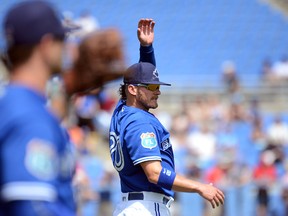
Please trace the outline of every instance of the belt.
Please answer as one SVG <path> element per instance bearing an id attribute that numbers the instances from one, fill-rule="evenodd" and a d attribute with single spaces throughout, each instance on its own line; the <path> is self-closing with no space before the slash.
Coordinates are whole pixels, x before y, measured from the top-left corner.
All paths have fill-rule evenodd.
<path id="1" fill-rule="evenodd" d="M 151 192 L 130 192 L 128 193 L 123 193 L 122 196 L 122 201 L 123 201 L 142 200 L 155 202 L 164 204 L 165 205 L 169 208 L 171 204 L 174 200 L 172 197 L 169 197 L 165 195 L 159 193 Z"/>

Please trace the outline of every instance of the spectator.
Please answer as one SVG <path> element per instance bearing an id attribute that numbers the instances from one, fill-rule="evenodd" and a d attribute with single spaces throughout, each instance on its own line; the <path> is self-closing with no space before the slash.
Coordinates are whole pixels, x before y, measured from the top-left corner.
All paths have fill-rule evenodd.
<path id="1" fill-rule="evenodd" d="M 190 165 L 193 159 L 190 157 L 188 147 L 188 140 L 189 124 L 189 120 L 186 114 L 185 113 L 182 113 L 175 115 L 172 120 L 171 133 L 171 138 L 170 136 L 171 143 L 173 143 L 174 154 L 175 158 L 175 162 L 177 169 L 178 172 L 182 174 L 187 174 Z M 185 163 L 182 162 L 185 161 Z"/>
<path id="2" fill-rule="evenodd" d="M 224 61 L 222 65 L 222 78 L 227 92 L 230 93 L 232 92 L 235 87 L 239 85 L 239 81 L 235 65 L 233 61 Z"/>
<path id="3" fill-rule="evenodd" d="M 260 70 L 262 80 L 267 83 L 270 84 L 274 84 L 275 80 L 274 74 L 273 72 L 273 68 L 271 60 L 267 58 L 268 59 L 265 59 L 262 63 L 261 72 Z"/>
<path id="4" fill-rule="evenodd" d="M 227 112 L 226 108 L 218 95 L 213 95 L 209 97 L 208 96 L 207 103 L 209 111 L 209 119 L 210 119 L 216 123 L 220 123 L 224 121 L 225 121 L 225 112 Z"/>
<path id="5" fill-rule="evenodd" d="M 248 113 L 248 117 L 251 122 L 252 122 L 256 121 L 262 117 L 261 109 L 260 104 L 260 102 L 258 98 L 257 97 L 253 97 L 249 102 Z"/>
<path id="6" fill-rule="evenodd" d="M 255 168 L 253 173 L 254 179 L 257 185 L 257 215 L 262 216 L 263 216 L 267 215 L 268 211 L 269 201 L 269 191 L 275 182 L 277 178 L 277 172 L 275 164 L 274 165 L 275 160 L 275 156 L 273 152 L 269 150 L 264 150 L 260 156 L 260 160 L 258 164 Z"/>
<path id="7" fill-rule="evenodd" d="M 184 112 L 186 112 L 189 118 L 190 124 L 190 130 L 194 130 L 195 129 L 195 125 L 199 125 L 200 124 L 204 121 L 209 121 L 210 117 L 210 108 L 206 103 L 204 95 L 198 95 L 193 101 L 185 103 L 185 108 Z"/>
<path id="8" fill-rule="evenodd" d="M 276 146 L 283 146 L 288 144 L 288 125 L 283 119 L 280 115 L 276 115 L 278 116 L 275 116 L 273 123 L 268 127 L 267 132 L 269 143 Z"/>
<path id="9" fill-rule="evenodd" d="M 287 56 L 283 56 L 282 60 L 278 62 L 276 62 L 273 66 L 273 72 L 274 76 L 277 81 L 277 83 L 281 82 L 286 81 L 288 80 L 288 60 Z"/>
<path id="10" fill-rule="evenodd" d="M 238 149 L 239 141 L 237 137 L 233 131 L 232 130 L 232 125 L 228 123 L 224 125 L 223 124 L 223 128 L 219 130 L 216 136 L 216 146 L 217 152 L 221 152 L 223 151 L 228 153 L 229 151 L 229 155 L 233 158 L 236 158 Z"/>
<path id="11" fill-rule="evenodd" d="M 268 145 L 267 138 L 266 134 L 263 128 L 261 116 L 257 118 L 256 117 L 252 123 L 252 127 L 251 134 L 250 138 L 252 142 L 255 146 L 256 149 L 261 151 L 262 150 L 266 149 Z"/>
<path id="12" fill-rule="evenodd" d="M 247 119 L 247 111 L 244 107 L 242 103 L 238 104 L 239 103 L 232 103 L 229 108 L 229 120 L 232 122 L 245 122 Z"/>
<path id="13" fill-rule="evenodd" d="M 201 164 L 201 168 L 205 169 L 209 167 L 213 161 L 216 147 L 216 137 L 213 132 L 208 122 L 205 122 L 200 125 L 200 129 L 196 131 L 191 133 L 188 138 L 188 147 L 192 155 L 194 155 L 199 161 L 200 166 Z"/>

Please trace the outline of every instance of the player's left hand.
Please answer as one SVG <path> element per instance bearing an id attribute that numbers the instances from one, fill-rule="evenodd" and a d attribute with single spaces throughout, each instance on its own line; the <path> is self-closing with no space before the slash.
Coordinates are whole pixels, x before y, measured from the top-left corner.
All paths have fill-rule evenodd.
<path id="1" fill-rule="evenodd" d="M 126 70 L 124 59 L 123 42 L 121 35 L 119 31 L 115 29 L 100 29 L 86 36 L 82 41 L 77 49 L 78 54 L 73 64 L 72 68 L 68 72 L 64 73 L 63 77 L 67 94 L 70 95 L 81 92 L 88 92 L 92 89 L 101 87 L 108 82 L 122 77 Z"/>
<path id="2" fill-rule="evenodd" d="M 199 194 L 204 198 L 209 201 L 213 208 L 220 205 L 221 203 L 223 206 L 225 197 L 223 192 L 219 189 L 215 187 L 211 184 L 202 184 Z"/>
<path id="3" fill-rule="evenodd" d="M 139 23 L 138 21 L 138 26 L 137 33 L 138 39 L 141 45 L 144 46 L 148 46 L 152 44 L 154 40 L 154 29 L 155 23 L 153 19 L 140 19 Z"/>

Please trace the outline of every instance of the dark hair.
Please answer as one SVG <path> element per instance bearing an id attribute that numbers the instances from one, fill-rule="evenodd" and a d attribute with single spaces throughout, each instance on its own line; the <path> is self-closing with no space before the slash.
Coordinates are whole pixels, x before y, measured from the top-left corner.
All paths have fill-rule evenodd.
<path id="1" fill-rule="evenodd" d="M 126 100 L 127 99 L 126 88 L 127 85 L 123 84 L 121 84 L 119 90 L 119 94 L 122 100 Z"/>
<path id="2" fill-rule="evenodd" d="M 2 54 L 1 57 L 1 58 L 3 61 L 8 70 L 9 71 L 10 71 L 27 61 L 30 58 L 35 47 L 35 45 L 16 45 L 18 46 L 13 46 L 8 48 L 7 52 Z"/>
<path id="3" fill-rule="evenodd" d="M 20 65 L 24 63 L 30 58 L 32 54 L 34 49 L 38 44 L 19 44 L 17 45 L 16 45 L 8 47 L 7 51 L 1 55 L 1 58 L 8 70 L 10 71 L 14 69 Z M 58 41 L 63 42 L 64 40 L 64 38 L 59 36 L 53 36 L 54 41 Z"/>

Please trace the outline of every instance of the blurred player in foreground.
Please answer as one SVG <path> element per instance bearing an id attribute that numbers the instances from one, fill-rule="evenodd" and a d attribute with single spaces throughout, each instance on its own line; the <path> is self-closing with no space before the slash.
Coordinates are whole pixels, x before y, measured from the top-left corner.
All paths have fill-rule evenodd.
<path id="1" fill-rule="evenodd" d="M 110 127 L 110 151 L 113 164 L 120 176 L 122 196 L 122 201 L 117 206 L 113 215 L 125 216 L 136 215 L 142 216 L 147 215 L 170 215 L 170 206 L 173 200 L 174 192 L 172 191 L 197 193 L 210 202 L 213 208 L 224 203 L 224 193 L 210 184 L 205 184 L 188 179 L 175 173 L 173 150 L 169 138 L 169 133 L 152 113 L 148 109 L 156 109 L 158 105 L 157 101 L 160 94 L 160 85 L 170 85 L 159 80 L 158 72 L 155 66 L 154 52 L 150 52 L 150 58 L 145 58 L 146 62 L 139 62 L 129 67 L 124 77 L 124 81 L 119 90 L 121 98 L 113 114 Z M 146 29 L 145 34 L 149 34 L 151 40 L 147 43 L 151 48 L 154 37 L 154 25 L 149 27 L 144 27 Z M 138 37 L 141 37 L 140 30 L 143 26 L 140 25 L 138 29 Z"/>
<path id="2" fill-rule="evenodd" d="M 43 1 L 26 1 L 13 6 L 7 13 L 4 19 L 4 31 L 7 41 L 6 47 L 7 51 L 5 59 L 10 75 L 10 81 L 8 85 L 1 88 L 0 95 L 0 180 L 1 209 L 0 214 L 10 216 L 40 216 L 44 215 L 63 216 L 76 215 L 76 211 L 71 184 L 74 168 L 73 156 L 70 151 L 70 143 L 66 132 L 60 125 L 60 119 L 54 115 L 46 105 L 47 100 L 45 94 L 47 81 L 55 74 L 61 72 L 61 60 L 66 30 L 62 27 L 61 22 L 52 6 L 48 3 Z M 121 77 L 124 71 L 121 38 L 116 30 L 107 30 L 92 34 L 83 40 L 79 46 L 79 56 L 72 61 L 70 70 L 62 74 L 66 91 L 68 97 L 77 92 L 101 86 L 108 81 Z"/>

